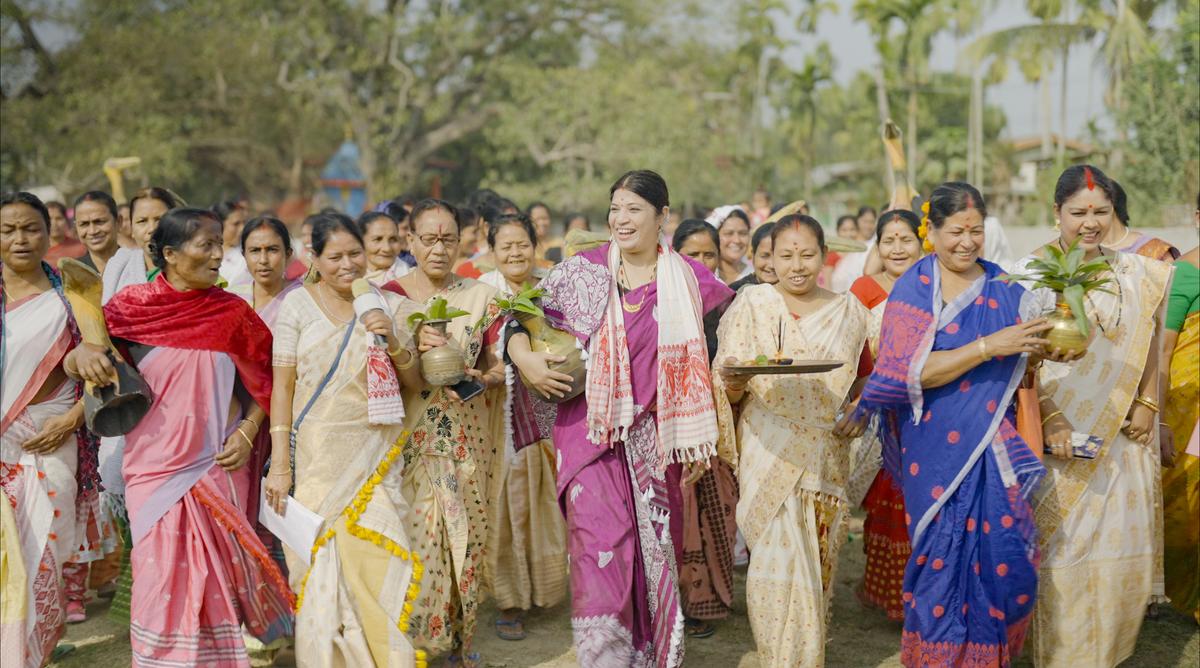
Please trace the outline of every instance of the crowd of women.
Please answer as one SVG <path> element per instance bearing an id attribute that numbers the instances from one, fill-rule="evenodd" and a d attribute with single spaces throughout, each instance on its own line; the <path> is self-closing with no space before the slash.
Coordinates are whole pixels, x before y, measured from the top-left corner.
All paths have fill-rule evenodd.
<path id="1" fill-rule="evenodd" d="M 861 257 L 830 258 L 825 231 L 800 202 L 773 210 L 763 191 L 747 206 L 719 207 L 702 220 L 672 215 L 666 182 L 651 170 L 628 171 L 610 187 L 607 231 L 588 235 L 588 219 L 573 213 L 565 226 L 583 236 L 554 238 L 549 207 L 536 202 L 525 211 L 492 191 L 480 191 L 461 207 L 436 199 L 396 198 L 355 219 L 330 210 L 311 216 L 296 230 L 235 200 L 195 209 L 166 188 L 143 188 L 123 210 L 106 192 L 85 192 L 70 208 L 16 192 L 0 199 L 3 403 L 0 652 L 4 665 L 40 667 L 62 652 L 63 623 L 83 620 L 86 589 L 116 596 L 110 613 L 128 623 L 134 666 L 248 666 L 250 654 L 293 645 L 300 666 L 422 666 L 443 655 L 448 665 L 482 665 L 473 643 L 481 604 L 499 608 L 494 632 L 508 641 L 525 639 L 525 612 L 570 600 L 576 660 L 583 666 L 679 666 L 686 642 L 712 636 L 733 605 L 734 564 L 747 561 L 745 601 L 761 666 L 823 665 L 836 567 L 855 507 L 866 510 L 860 601 L 904 625 L 898 641 L 905 666 L 1008 666 L 1024 649 L 1038 666 L 1114 666 L 1130 656 L 1143 619 L 1167 601 L 1200 621 L 1200 458 L 1197 423 L 1200 328 L 1200 259 L 1132 229 L 1124 190 L 1098 168 L 1080 165 L 1062 172 L 1054 196 L 1055 231 L 1015 271 L 1056 249 L 1081 248 L 1086 259 L 1104 259 L 1111 289 L 1087 293 L 1085 314 L 1095 330 L 1085 352 L 1048 349 L 1044 333 L 1058 297 L 984 259 L 986 201 L 969 183 L 942 183 L 916 208 L 865 209 L 838 222 L 835 233 L 867 243 Z M 99 439 L 86 428 L 83 386 L 107 387 L 124 367 L 136 369 L 153 395 L 148 412 L 123 436 Z M 54 261 L 74 257 L 102 282 L 103 318 L 74 309 Z M 292 515 L 308 510 L 320 523 L 310 550 L 282 542 L 259 523 L 260 514 Z M 446 385 L 425 370 L 425 359 L 449 349 L 459 356 L 465 383 Z M 815 373 L 756 374 L 763 358 L 829 362 Z M 1023 424 L 1019 396 L 1033 398 L 1042 424 Z M 540 345 L 547 326 L 569 341 L 564 349 Z M 533 299 L 540 315 L 513 306 Z"/>

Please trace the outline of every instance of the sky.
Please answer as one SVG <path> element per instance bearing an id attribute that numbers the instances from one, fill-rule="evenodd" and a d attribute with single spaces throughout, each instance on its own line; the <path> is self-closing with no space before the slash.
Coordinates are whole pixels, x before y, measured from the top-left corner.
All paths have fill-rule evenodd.
<path id="1" fill-rule="evenodd" d="M 867 25 L 854 19 L 853 0 L 836 0 L 840 10 L 835 14 L 824 13 L 818 25 L 817 41 L 829 42 L 835 58 L 835 78 L 844 84 L 859 71 L 873 69 L 878 62 Z M 1093 43 L 1074 46 L 1069 59 L 1067 136 L 1073 138 L 1085 139 L 1088 120 L 1105 118 L 1103 99 L 1105 77 L 1096 64 L 1096 49 Z M 1015 64 L 1010 64 L 1006 82 L 986 88 L 986 102 L 1004 109 L 1008 122 L 1003 136 L 1010 138 L 1039 136 L 1038 85 L 1026 82 Z M 957 71 L 960 53 L 978 36 L 1001 29 L 1032 23 L 1034 19 L 1025 11 L 1023 0 L 994 0 L 991 9 L 982 22 L 979 32 L 960 39 L 948 33 L 935 40 L 931 61 L 931 68 L 941 71 Z M 1052 119 L 1054 132 L 1058 132 L 1061 72 L 1056 62 L 1050 77 L 1054 107 Z M 814 46 L 788 49 L 783 60 L 790 66 L 800 69 L 806 53 L 812 51 Z M 795 40 L 800 36 L 790 21 L 779 23 L 778 28 L 786 39 Z M 798 6 L 802 0 L 789 0 L 788 4 Z"/>

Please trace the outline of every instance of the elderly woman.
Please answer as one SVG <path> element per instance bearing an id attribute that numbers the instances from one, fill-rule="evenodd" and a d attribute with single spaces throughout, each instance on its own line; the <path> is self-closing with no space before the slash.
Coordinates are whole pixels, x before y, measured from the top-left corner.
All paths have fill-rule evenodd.
<path id="1" fill-rule="evenodd" d="M 498 388 L 500 396 L 492 407 L 492 438 L 504 445 L 497 457 L 503 466 L 500 479 L 493 485 L 492 504 L 496 507 L 489 533 L 488 562 L 493 581 L 491 590 L 502 613 L 496 622 L 497 635 L 506 640 L 524 639 L 523 614 L 533 606 L 548 608 L 560 603 L 567 595 L 567 572 L 565 527 L 555 492 L 554 449 L 550 438 L 556 408 L 529 391 L 511 366 L 505 368 L 506 385 Z M 523 214 L 501 215 L 488 229 L 488 244 L 495 256 L 497 269 L 482 276 L 480 281 L 497 289 L 501 295 L 510 296 L 537 284 L 547 273 L 536 267 L 536 227 L 530 218 Z"/>
<path id="2" fill-rule="evenodd" d="M 367 264 L 366 278 L 377 285 L 383 285 L 410 272 L 413 267 L 400 257 L 402 247 L 400 227 L 396 219 L 387 213 L 378 211 L 371 211 L 362 214 L 356 221 L 365 244 Z"/>
<path id="3" fill-rule="evenodd" d="M 1083 165 L 1065 169 L 1055 188 L 1054 209 L 1060 237 L 1050 243 L 1063 250 L 1076 242 L 1088 260 L 1106 257 L 1112 266 L 1110 292 L 1092 291 L 1085 298 L 1085 307 L 1094 335 L 1083 358 L 1071 365 L 1047 361 L 1040 369 L 1047 450 L 1062 455 L 1047 458 L 1048 476 L 1034 506 L 1041 552 L 1041 595 L 1035 614 L 1031 647 L 1035 666 L 1116 666 L 1131 655 L 1147 606 L 1163 593 L 1160 472 L 1158 441 L 1160 395 L 1159 356 L 1163 317 L 1172 271 L 1171 265 L 1131 253 L 1107 251 L 1102 245 L 1117 216 L 1114 183 L 1096 167 Z M 1071 458 L 1071 444 L 1075 432 L 1102 439 L 1097 457 L 1090 459 Z M 1043 313 L 1055 309 L 1054 292 L 1041 288 L 1033 292 Z M 1045 249 L 1018 261 L 1018 272 Z"/>
<path id="4" fill-rule="evenodd" d="M 0 412 L 0 486 L 5 494 L 0 505 L 4 518 L 3 543 L 5 567 L 0 624 L 0 640 L 6 661 L 11 658 L 15 665 L 35 667 L 45 664 L 62 634 L 66 601 L 60 580 L 65 562 L 74 555 L 78 541 L 77 502 L 97 490 L 95 439 L 84 430 L 79 384 L 71 381 L 64 370 L 64 357 L 81 342 L 79 332 L 57 273 L 43 262 L 49 240 L 49 213 L 37 196 L 22 192 L 0 196 L 0 334 L 3 340 L 3 400 Z"/>
<path id="5" fill-rule="evenodd" d="M 152 186 L 138 190 L 130 201 L 131 220 L 130 227 L 135 246 L 119 249 L 106 265 L 103 273 L 102 303 L 106 303 L 119 291 L 125 287 L 149 282 L 161 272 L 155 265 L 151 248 L 151 238 L 161 219 L 167 211 L 185 204 L 179 197 L 166 188 Z M 124 494 L 125 484 L 121 471 L 125 442 L 125 436 L 100 438 L 99 469 L 103 487 L 101 508 L 118 527 L 124 545 L 117 588 L 109 613 L 111 619 L 128 624 L 132 573 L 128 559 L 133 544 L 128 529 L 128 515 L 125 507 Z"/>
<path id="6" fill-rule="evenodd" d="M 851 473 L 851 503 L 861 502 L 867 514 L 863 527 L 863 547 L 866 557 L 865 577 L 856 593 L 863 604 L 882 609 L 891 620 L 901 621 L 904 616 L 901 586 L 905 567 L 911 553 L 904 516 L 903 496 L 900 486 L 880 464 L 877 440 L 864 437 L 858 444 L 870 452 L 855 451 L 862 461 Z M 868 339 L 873 356 L 878 354 L 880 333 L 889 294 L 899 278 L 921 257 L 920 219 L 912 211 L 894 209 L 887 211 L 878 218 L 875 236 L 877 254 L 882 261 L 883 271 L 861 277 L 851 285 L 850 292 L 869 310 Z"/>
<path id="7" fill-rule="evenodd" d="M 900 659 L 905 666 L 980 664 L 1007 666 L 1019 654 L 1038 594 L 1036 533 L 1028 498 L 1046 469 L 1017 432 L 1013 399 L 1030 354 L 1042 352 L 1048 323 L 1036 317 L 1031 294 L 1019 284 L 996 280 L 1003 270 L 979 258 L 984 246 L 985 203 L 978 191 L 967 183 L 944 183 L 931 193 L 925 227 L 933 251 L 897 279 L 890 292 L 884 314 L 875 369 L 862 396 L 859 407 L 879 414 L 884 466 L 902 488 L 912 555 L 905 570 L 901 596 L 905 606 Z"/>
<path id="8" fill-rule="evenodd" d="M 553 325 L 574 335 L 590 357 L 586 392 L 560 404 L 554 430 L 559 501 L 566 515 L 573 601 L 572 616 L 578 662 L 586 666 L 679 665 L 683 658 L 682 616 L 670 524 L 666 469 L 672 461 L 687 465 L 689 483 L 698 478 L 716 449 L 717 431 L 703 330 L 703 314 L 722 307 L 733 294 L 709 270 L 662 242 L 662 228 L 670 212 L 667 185 L 656 172 L 640 170 L 625 174 L 610 187 L 609 225 L 613 241 L 578 254 L 555 268 L 540 285 L 547 292 L 542 304 Z M 527 334 L 519 333 L 508 338 L 508 356 L 540 394 L 561 396 L 570 389 L 567 375 L 549 370 L 547 363 L 561 358 L 531 351 Z"/>
<path id="9" fill-rule="evenodd" d="M 716 228 L 719 234 L 720 244 L 718 275 L 722 281 L 728 285 L 753 273 L 753 267 L 745 258 L 750 239 L 751 226 L 749 215 L 738 205 L 728 205 L 716 209 L 706 220 Z"/>
<path id="10" fill-rule="evenodd" d="M 265 643 L 292 631 L 291 592 L 254 530 L 247 512 L 258 474 L 246 469 L 270 396 L 270 333 L 242 300 L 215 287 L 222 255 L 221 224 L 208 210 L 180 208 L 165 215 L 151 238 L 155 263 L 163 272 L 152 282 L 123 289 L 103 309 L 109 333 L 145 379 L 155 397 L 150 410 L 127 436 L 123 465 L 132 540 L 133 585 L 130 630 L 134 665 L 184 664 L 243 667 L 249 663 L 241 633 L 242 626 Z M 66 371 L 100 386 L 111 383 L 113 368 L 104 349 L 84 343 L 67 357 Z"/>
<path id="11" fill-rule="evenodd" d="M 420 656 L 406 636 L 409 603 L 415 598 L 421 571 L 420 561 L 410 549 L 404 523 L 408 507 L 400 491 L 402 460 L 400 382 L 406 386 L 421 383 L 410 339 L 393 325 L 401 316 L 402 299 L 376 292 L 378 308 L 356 315 L 352 284 L 365 274 L 366 262 L 362 240 L 352 219 L 340 214 L 320 214 L 312 219 L 312 244 L 316 282 L 288 292 L 274 321 L 274 387 L 271 398 L 271 463 L 265 486 L 267 501 L 283 514 L 289 489 L 294 487 L 294 499 L 325 519 L 311 556 L 285 549 L 292 585 L 297 594 L 296 655 L 300 666 L 362 665 L 409 666 Z"/>
<path id="12" fill-rule="evenodd" d="M 410 635 L 417 646 L 434 653 L 450 652 L 451 660 L 469 665 L 478 664 L 479 656 L 470 650 L 486 566 L 484 562 L 494 486 L 499 484 L 500 444 L 490 439 L 491 410 L 484 395 L 464 401 L 448 386 L 404 385 L 405 429 L 412 435 L 404 445 L 403 495 L 410 507 L 405 526 L 415 551 L 426 565 L 426 576 L 414 605 Z M 444 338 L 431 327 L 420 325 L 415 334 L 421 353 L 449 344 L 464 352 L 467 376 L 486 387 L 500 388 L 504 381 L 503 365 L 489 348 L 496 341 L 499 323 L 495 289 L 476 280 L 455 275 L 452 271 L 461 243 L 453 205 L 440 200 L 426 198 L 412 208 L 409 246 L 417 261 L 416 269 L 383 287 L 403 297 L 407 311 L 425 310 L 429 301 L 438 296 L 469 315 L 451 319 Z"/>
<path id="13" fill-rule="evenodd" d="M 723 456 L 736 470 L 742 495 L 737 504 L 737 520 L 751 553 L 747 582 L 747 606 L 762 666 L 822 665 L 824 659 L 825 621 L 832 594 L 837 554 L 847 532 L 850 507 L 845 492 L 849 466 L 848 438 L 858 435 L 848 420 L 838 425 L 840 412 L 861 385 L 856 378 L 867 373 L 857 365 L 866 340 L 868 312 L 853 296 L 832 294 L 817 285 L 826 252 L 822 228 L 813 218 L 791 214 L 777 221 L 772 232 L 774 263 L 778 283 L 744 287 L 720 323 L 718 358 L 726 363 L 714 376 Z M 727 366 L 772 353 L 791 358 L 843 361 L 841 369 L 817 375 L 747 376 L 729 371 Z"/>

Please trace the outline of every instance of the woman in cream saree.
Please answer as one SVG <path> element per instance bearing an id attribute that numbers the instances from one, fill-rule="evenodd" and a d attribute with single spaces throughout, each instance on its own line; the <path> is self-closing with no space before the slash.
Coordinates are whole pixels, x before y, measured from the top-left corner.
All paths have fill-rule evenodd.
<path id="1" fill-rule="evenodd" d="M 487 567 L 492 579 L 491 590 L 501 614 L 495 623 L 498 636 L 509 641 L 525 638 L 522 615 L 534 606 L 549 608 L 564 600 L 567 594 L 566 528 L 557 500 L 554 445 L 551 439 L 556 406 L 544 401 L 527 388 L 512 365 L 505 367 L 505 383 L 488 392 L 487 399 L 492 402 L 489 438 L 502 449 L 495 455 L 499 476 L 493 481 L 491 505 L 493 512 L 487 549 Z M 488 243 L 496 258 L 498 269 L 483 275 L 480 281 L 497 289 L 504 297 L 510 297 L 523 286 L 534 286 L 546 275 L 534 265 L 536 236 L 532 221 L 523 214 L 504 215 L 489 226 Z"/>
<path id="2" fill-rule="evenodd" d="M 1114 666 L 1131 656 L 1147 605 L 1164 594 L 1162 562 L 1162 508 L 1157 420 L 1159 353 L 1163 306 L 1173 267 L 1138 255 L 1088 248 L 1089 232 L 1103 227 L 1105 208 L 1111 211 L 1106 177 L 1094 167 L 1072 167 L 1059 180 L 1076 180 L 1080 185 L 1056 200 L 1061 214 L 1062 238 L 1053 242 L 1065 247 L 1078 238 L 1090 254 L 1110 256 L 1113 282 L 1111 293 L 1092 291 L 1084 303 L 1095 334 L 1085 356 L 1069 365 L 1046 361 L 1040 371 L 1048 449 L 1056 440 L 1056 411 L 1067 421 L 1058 431 L 1084 433 L 1103 440 L 1095 459 L 1046 457 L 1047 476 L 1033 503 L 1041 550 L 1039 594 L 1029 648 L 1036 666 Z M 1055 295 L 1045 288 L 1034 291 L 1042 313 L 1054 309 Z M 1032 255 L 1017 263 L 1020 273 Z"/>
<path id="3" fill-rule="evenodd" d="M 736 468 L 741 492 L 736 518 L 752 555 L 747 580 L 747 606 L 762 666 L 822 666 L 837 554 L 845 539 L 850 509 L 845 490 L 849 469 L 849 441 L 833 433 L 838 416 L 855 381 L 856 365 L 866 340 L 868 312 L 853 294 L 831 295 L 829 300 L 801 317 L 795 316 L 776 285 L 757 285 L 744 287 L 722 319 L 717 360 L 742 362 L 776 351 L 782 326 L 782 356 L 800 360 L 834 360 L 844 362 L 837 370 L 811 375 L 756 375 L 746 383 L 738 418 L 727 392 L 731 382 L 718 371 L 713 376 L 720 432 L 719 453 Z M 792 238 L 808 233 L 789 229 L 788 216 L 776 227 L 776 248 L 788 247 Z M 787 282 L 789 271 L 776 259 L 776 272 Z"/>
<path id="4" fill-rule="evenodd" d="M 314 262 L 323 275 L 321 282 L 291 291 L 284 299 L 274 323 L 273 363 L 276 379 L 272 416 L 273 456 L 267 487 L 269 502 L 277 474 L 288 480 L 286 433 L 296 422 L 294 458 L 294 499 L 326 520 L 310 555 L 300 555 L 285 547 L 291 585 L 297 596 L 296 655 L 299 666 L 372 666 L 404 668 L 423 664 L 423 654 L 414 649 L 406 634 L 408 612 L 419 588 L 422 567 L 416 553 L 411 552 L 403 523 L 409 509 L 401 490 L 400 451 L 404 443 L 398 412 L 392 423 L 375 423 L 368 397 L 376 394 L 369 368 L 380 362 L 373 334 L 357 318 L 338 289 L 349 291 L 350 282 L 328 268 L 331 257 L 362 250 L 348 218 L 324 215 L 314 223 Z M 403 371 L 416 364 L 405 335 L 400 333 L 393 364 Z M 383 294 L 387 317 L 403 321 L 402 298 Z M 284 381 L 290 374 L 292 391 Z"/>
<path id="5" fill-rule="evenodd" d="M 416 551 L 427 566 L 421 594 L 414 604 L 411 632 L 414 643 L 436 654 L 459 647 L 468 655 L 480 598 L 484 552 L 489 526 L 489 499 L 497 446 L 488 439 L 489 412 L 483 394 L 465 403 L 450 395 L 447 387 L 404 387 L 405 418 L 404 429 L 411 434 L 403 449 L 404 467 L 403 494 L 411 506 L 405 524 Z M 442 293 L 451 305 L 471 314 L 450 321 L 448 337 L 464 351 L 468 368 L 473 367 L 484 346 L 484 327 L 473 327 L 482 319 L 495 320 L 494 289 L 471 279 L 461 279 Z M 423 305 L 408 303 L 406 309 L 421 309 Z"/>
<path id="6" fill-rule="evenodd" d="M 497 472 L 497 444 L 488 439 L 489 407 L 483 394 L 463 403 L 448 387 L 407 385 L 402 389 L 405 409 L 404 429 L 411 434 L 403 449 L 404 471 L 402 487 L 405 500 L 411 505 L 404 526 L 426 568 L 420 595 L 414 602 L 410 635 L 415 645 L 437 655 L 449 651 L 469 666 L 478 660 L 470 651 L 483 584 L 484 553 L 489 525 L 489 494 Z M 496 337 L 495 289 L 472 279 L 462 279 L 449 272 L 459 242 L 452 206 L 438 200 L 424 200 L 413 207 L 410 245 L 418 263 L 414 271 L 382 288 L 403 295 L 408 312 L 427 311 L 428 301 L 437 296 L 469 314 L 450 320 L 447 329 L 448 342 L 463 352 L 468 371 L 486 385 L 499 385 L 504 375 L 481 353 Z M 418 344 L 427 348 L 433 332 L 430 327 L 417 329 Z M 478 365 L 488 370 L 487 375 L 474 370 Z"/>

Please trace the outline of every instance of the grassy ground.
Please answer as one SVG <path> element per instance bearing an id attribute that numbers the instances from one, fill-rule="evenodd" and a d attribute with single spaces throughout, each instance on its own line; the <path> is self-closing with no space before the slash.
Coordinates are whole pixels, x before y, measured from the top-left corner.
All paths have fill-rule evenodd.
<path id="1" fill-rule="evenodd" d="M 855 520 L 848 544 L 841 550 L 826 663 L 832 668 L 899 667 L 899 624 L 890 622 L 881 614 L 861 608 L 853 594 L 853 588 L 864 569 L 860 519 Z M 532 612 L 525 623 L 529 636 L 524 642 L 504 642 L 491 631 L 497 613 L 487 605 L 482 613 L 476 647 L 490 668 L 565 668 L 576 665 L 571 643 L 568 604 L 556 608 Z M 1190 619 L 1167 608 L 1157 620 L 1149 620 L 1143 625 L 1134 656 L 1122 668 L 1194 668 L 1200 665 L 1200 629 Z M 744 574 L 738 573 L 735 585 L 736 606 L 733 614 L 719 625 L 717 634 L 709 639 L 688 641 L 685 666 L 755 668 L 759 666 L 745 609 L 744 594 Z M 104 668 L 130 665 L 128 630 L 109 623 L 106 616 L 107 602 L 89 605 L 89 621 L 69 628 L 66 640 L 76 645 L 78 650 L 55 665 L 65 668 Z M 1030 666 L 1029 661 L 1019 661 L 1017 666 Z M 291 663 L 286 656 L 278 664 Z"/>

